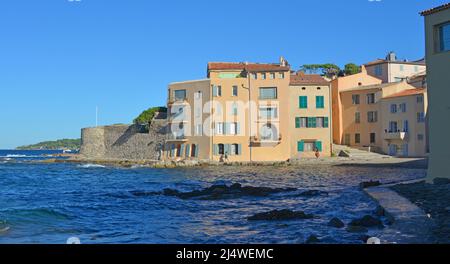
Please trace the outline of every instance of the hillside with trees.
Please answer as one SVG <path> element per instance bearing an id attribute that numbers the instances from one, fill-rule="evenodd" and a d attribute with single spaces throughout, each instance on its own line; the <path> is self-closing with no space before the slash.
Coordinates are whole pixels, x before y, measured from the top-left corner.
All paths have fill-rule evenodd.
<path id="1" fill-rule="evenodd" d="M 76 150 L 80 149 L 81 143 L 81 139 L 60 139 L 62 140 L 40 142 L 36 144 L 17 147 L 16 149 L 19 150 L 54 150 L 67 149 Z"/>

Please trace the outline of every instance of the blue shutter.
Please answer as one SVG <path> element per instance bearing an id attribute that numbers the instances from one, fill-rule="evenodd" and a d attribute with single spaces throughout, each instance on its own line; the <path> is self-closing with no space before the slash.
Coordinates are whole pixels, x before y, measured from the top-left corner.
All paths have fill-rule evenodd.
<path id="1" fill-rule="evenodd" d="M 322 152 L 322 142 L 321 141 L 317 141 L 316 140 L 315 145 L 319 152 Z"/>
<path id="2" fill-rule="evenodd" d="M 200 145 L 196 144 L 194 156 L 197 157 L 198 157 L 199 153 L 199 146 Z"/>
<path id="3" fill-rule="evenodd" d="M 175 145 L 173 144 L 171 145 L 170 156 L 173 157 L 174 157 Z"/>
<path id="4" fill-rule="evenodd" d="M 297 144 L 297 148 L 298 152 L 304 152 L 304 141 L 298 141 Z"/>
<path id="5" fill-rule="evenodd" d="M 191 156 L 190 153 L 190 144 L 189 144 L 186 146 L 185 157 L 190 157 Z"/>
<path id="6" fill-rule="evenodd" d="M 180 147 L 180 156 L 182 156 L 184 152 L 184 145 L 183 143 Z"/>
<path id="7" fill-rule="evenodd" d="M 237 133 L 239 136 L 241 132 L 240 126 L 240 123 L 236 123 L 237 129 L 236 127 Z"/>
<path id="8" fill-rule="evenodd" d="M 240 143 L 238 146 L 238 155 L 242 155 L 242 146 Z"/>
<path id="9" fill-rule="evenodd" d="M 229 155 L 230 153 L 230 144 L 225 144 L 224 147 L 224 153 Z"/>
<path id="10" fill-rule="evenodd" d="M 217 97 L 218 93 L 218 89 L 217 86 L 214 85 L 213 88 L 213 96 L 216 97 Z"/>

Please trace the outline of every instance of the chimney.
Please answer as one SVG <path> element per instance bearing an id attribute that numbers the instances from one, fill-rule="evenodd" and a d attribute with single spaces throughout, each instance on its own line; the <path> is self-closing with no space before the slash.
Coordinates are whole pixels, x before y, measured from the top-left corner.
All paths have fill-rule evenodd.
<path id="1" fill-rule="evenodd" d="M 280 58 L 280 66 L 285 67 L 289 65 L 286 59 L 282 56 Z"/>
<path id="2" fill-rule="evenodd" d="M 392 52 L 389 52 L 386 58 L 387 61 L 395 62 L 397 59 L 395 52 L 391 51 Z"/>

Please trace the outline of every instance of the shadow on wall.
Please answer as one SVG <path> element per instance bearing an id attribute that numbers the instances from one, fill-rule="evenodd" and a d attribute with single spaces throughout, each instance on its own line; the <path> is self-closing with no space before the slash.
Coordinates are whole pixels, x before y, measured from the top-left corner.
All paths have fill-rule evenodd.
<path id="1" fill-rule="evenodd" d="M 147 134 L 148 132 L 145 126 L 141 125 L 137 125 L 135 124 L 130 126 L 129 126 L 127 130 L 123 133 L 123 135 L 118 138 L 112 145 L 114 147 L 119 147 L 127 143 L 134 135 L 139 134 Z M 147 145 L 149 146 L 150 144 L 154 142 L 151 142 Z"/>

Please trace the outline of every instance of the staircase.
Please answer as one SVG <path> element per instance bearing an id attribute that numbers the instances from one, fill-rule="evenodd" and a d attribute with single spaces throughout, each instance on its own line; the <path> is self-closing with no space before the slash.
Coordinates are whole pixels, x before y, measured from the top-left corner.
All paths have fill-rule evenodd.
<path id="1" fill-rule="evenodd" d="M 374 148 L 373 149 L 370 153 L 367 148 L 363 148 L 359 149 L 360 148 L 354 148 L 343 145 L 339 145 L 333 144 L 333 152 L 338 156 L 341 151 L 345 151 L 351 157 L 349 158 L 366 159 L 372 159 L 389 158 L 393 158 L 390 156 L 386 155 L 375 152 L 372 152 L 378 150 Z"/>

